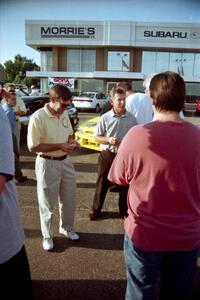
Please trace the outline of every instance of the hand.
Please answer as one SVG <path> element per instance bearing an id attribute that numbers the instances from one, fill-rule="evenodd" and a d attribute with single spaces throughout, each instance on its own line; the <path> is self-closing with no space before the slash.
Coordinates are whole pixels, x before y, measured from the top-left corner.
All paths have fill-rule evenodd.
<path id="1" fill-rule="evenodd" d="M 31 114 L 29 107 L 26 111 L 26 114 L 24 115 L 28 115 L 26 116 L 30 115 L 30 112 Z"/>
<path id="2" fill-rule="evenodd" d="M 75 151 L 77 146 L 77 144 L 75 143 L 62 143 L 64 144 L 60 144 L 60 150 L 61 150 L 67 153 L 71 153 Z"/>
<path id="3" fill-rule="evenodd" d="M 81 145 L 74 139 L 70 139 L 69 142 L 69 144 L 71 144 L 75 145 L 75 150 L 80 150 L 81 149 Z"/>
<path id="4" fill-rule="evenodd" d="M 110 145 L 114 145 L 115 146 L 119 144 L 119 140 L 118 142 L 117 138 L 113 137 L 109 137 L 109 143 Z"/>

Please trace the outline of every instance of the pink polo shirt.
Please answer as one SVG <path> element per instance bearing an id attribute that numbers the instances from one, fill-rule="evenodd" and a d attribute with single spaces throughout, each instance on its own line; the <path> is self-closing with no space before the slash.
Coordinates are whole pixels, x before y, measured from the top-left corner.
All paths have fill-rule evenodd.
<path id="1" fill-rule="evenodd" d="M 188 122 L 183 121 L 177 122 L 167 122 L 156 121 L 143 125 L 138 125 L 129 130 L 122 143 L 108 175 L 109 180 L 121 185 L 125 185 L 129 184 L 128 201 L 128 216 L 125 221 L 125 230 L 129 237 L 139 248 L 151 251 L 174 250 L 190 250 L 200 245 L 200 129 Z"/>

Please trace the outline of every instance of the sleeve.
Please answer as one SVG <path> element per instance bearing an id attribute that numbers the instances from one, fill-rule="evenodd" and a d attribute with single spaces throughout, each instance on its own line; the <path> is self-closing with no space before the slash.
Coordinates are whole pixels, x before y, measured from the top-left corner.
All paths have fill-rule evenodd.
<path id="1" fill-rule="evenodd" d="M 28 126 L 27 143 L 29 150 L 31 150 L 31 148 L 38 146 L 41 142 L 41 137 L 43 133 L 43 126 L 41 118 L 38 115 L 32 114 Z"/>
<path id="2" fill-rule="evenodd" d="M 94 132 L 94 136 L 99 136 L 97 135 L 104 136 L 105 136 L 106 130 L 106 124 L 104 115 L 102 115 L 98 123 L 97 124 L 97 125 Z"/>
<path id="3" fill-rule="evenodd" d="M 113 182 L 119 185 L 128 185 L 132 176 L 133 168 L 134 166 L 132 153 L 134 152 L 132 148 L 133 148 L 133 143 L 129 141 L 133 141 L 133 138 L 131 133 L 133 129 L 131 129 L 124 138 L 118 150 L 118 152 L 112 164 L 108 175 L 108 179 L 112 182 Z"/>
<path id="4" fill-rule="evenodd" d="M 180 111 L 179 116 L 181 119 L 184 119 L 184 115 L 183 111 Z"/>
<path id="5" fill-rule="evenodd" d="M 7 110 L 6 113 L 7 116 L 9 121 L 12 133 L 16 132 L 15 131 L 15 115 L 13 111 L 9 110 Z"/>
<path id="6" fill-rule="evenodd" d="M 11 129 L 8 119 L 0 105 L 0 174 L 7 176 L 7 180 L 13 179 L 12 178 L 14 174 L 14 158 L 13 147 Z"/>
<path id="7" fill-rule="evenodd" d="M 132 95 L 129 99 L 129 97 L 126 98 L 126 110 L 128 111 L 135 116 L 135 115 L 137 112 L 135 105 L 136 99 L 137 98 L 136 95 Z"/>
<path id="8" fill-rule="evenodd" d="M 74 132 L 72 127 L 71 122 L 68 115 L 67 113 L 67 124 L 68 122 L 69 134 L 68 132 L 69 136 L 73 135 Z"/>
<path id="9" fill-rule="evenodd" d="M 18 106 L 18 110 L 19 109 L 25 113 L 26 113 L 27 110 L 23 100 L 21 98 L 17 98 L 18 104 L 17 102 Z"/>

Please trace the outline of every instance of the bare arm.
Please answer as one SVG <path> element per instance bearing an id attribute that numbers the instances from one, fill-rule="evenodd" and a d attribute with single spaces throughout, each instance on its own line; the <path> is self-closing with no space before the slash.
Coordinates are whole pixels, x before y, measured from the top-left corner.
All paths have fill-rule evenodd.
<path id="1" fill-rule="evenodd" d="M 117 138 L 113 137 L 107 137 L 98 135 L 94 137 L 96 141 L 100 144 L 104 144 L 117 145 L 119 144 L 119 140 L 118 142 Z"/>
<path id="2" fill-rule="evenodd" d="M 67 153 L 70 153 L 74 151 L 76 147 L 76 145 L 71 143 L 64 143 L 60 144 L 40 144 L 30 149 L 28 149 L 32 152 L 50 152 L 58 150 L 61 150 Z"/>
<path id="3" fill-rule="evenodd" d="M 26 115 L 26 112 L 23 111 L 19 109 L 19 110 L 14 113 L 18 116 L 21 116 Z"/>

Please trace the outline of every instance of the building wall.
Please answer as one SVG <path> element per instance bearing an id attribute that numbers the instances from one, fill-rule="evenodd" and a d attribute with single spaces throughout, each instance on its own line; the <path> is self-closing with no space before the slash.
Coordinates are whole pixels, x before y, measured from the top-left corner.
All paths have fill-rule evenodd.
<path id="1" fill-rule="evenodd" d="M 188 49 L 199 49 L 200 39 L 200 24 L 170 23 L 141 22 L 121 21 L 56 21 L 45 21 L 41 20 L 35 21 L 25 21 L 26 39 L 26 44 L 32 47 L 43 46 L 84 46 L 98 47 L 109 46 L 138 47 L 161 48 L 175 49 L 179 48 Z"/>
<path id="2" fill-rule="evenodd" d="M 106 61 L 106 57 L 105 48 L 97 48 L 96 51 L 96 70 L 98 71 L 102 71 L 106 70 L 106 66 L 107 62 Z"/>
<path id="3" fill-rule="evenodd" d="M 58 47 L 58 71 L 66 71 L 67 69 L 67 53 L 66 48 L 62 47 Z"/>
<path id="4" fill-rule="evenodd" d="M 93 87 L 96 90 L 108 90 L 108 86 L 115 82 L 128 78 L 126 74 L 130 73 L 129 78 L 133 80 L 138 78 L 138 73 L 141 74 L 140 78 L 150 73 L 172 70 L 183 76 L 186 81 L 200 81 L 200 24 L 161 22 L 106 21 L 58 21 L 30 20 L 25 22 L 26 34 L 26 44 L 33 48 L 39 48 L 44 53 L 46 47 L 53 49 L 51 54 L 47 51 L 47 60 L 50 64 L 43 67 L 42 70 L 57 72 L 67 72 L 63 75 L 70 78 L 72 72 L 75 78 L 79 78 L 79 90 L 84 91 Z M 94 73 L 103 72 L 104 79 L 102 75 L 95 76 Z M 91 53 L 91 49 L 95 50 L 95 55 Z M 136 88 L 141 90 L 141 84 Z M 113 72 L 113 78 L 109 75 Z M 51 64 L 51 56 L 52 54 L 52 67 Z M 93 56 L 93 66 L 91 62 Z M 89 50 L 91 54 L 91 60 L 90 58 Z"/>

